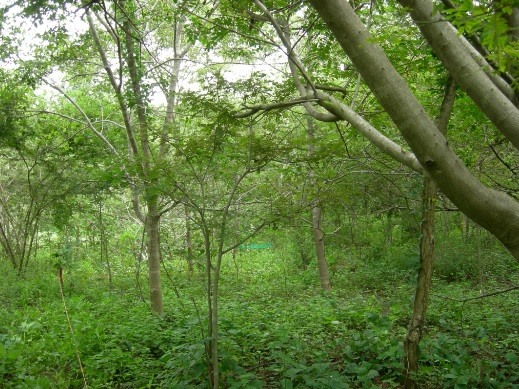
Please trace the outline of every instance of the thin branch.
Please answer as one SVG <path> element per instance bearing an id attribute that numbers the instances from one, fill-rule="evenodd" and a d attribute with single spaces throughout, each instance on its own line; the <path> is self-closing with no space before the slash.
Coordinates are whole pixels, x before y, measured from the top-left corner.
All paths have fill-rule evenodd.
<path id="1" fill-rule="evenodd" d="M 255 227 L 256 228 L 237 243 L 229 247 L 224 250 L 222 250 L 222 255 L 223 255 L 237 248 L 249 239 L 254 236 L 262 229 L 266 226 L 268 225 L 269 221 L 263 221 L 259 226 Z"/>
<path id="2" fill-rule="evenodd" d="M 298 57 L 295 51 L 295 46 L 292 45 L 290 41 L 290 36 L 288 22 L 286 21 L 280 21 L 273 17 L 273 16 L 264 4 L 259 0 L 253 0 L 257 7 L 263 12 L 265 16 L 270 22 L 276 31 L 284 46 L 286 50 L 286 54 L 289 59 L 289 63 L 291 63 L 296 66 L 298 70 L 306 81 L 312 88 L 315 92 L 315 87 L 312 81 L 308 75 L 304 66 Z"/>
<path id="3" fill-rule="evenodd" d="M 497 150 L 495 149 L 495 145 L 491 144 L 489 146 L 492 152 L 499 161 L 515 176 L 517 176 L 518 175 L 515 168 L 513 168 L 510 164 L 503 160 L 503 159 L 499 154 Z"/>
<path id="4" fill-rule="evenodd" d="M 344 104 L 332 97 L 320 91 L 317 96 L 320 100 L 320 105 L 325 108 L 336 116 L 347 121 L 381 151 L 390 156 L 404 165 L 421 174 L 425 174 L 424 170 L 416 158 L 412 153 L 407 151 L 390 139 L 385 136 L 376 129 L 368 122 L 354 111 Z"/>
<path id="5" fill-rule="evenodd" d="M 106 137 L 97 130 L 93 125 L 89 117 L 88 116 L 72 97 L 67 94 L 63 89 L 58 86 L 53 84 L 45 79 L 43 79 L 43 82 L 63 95 L 78 111 L 83 117 L 85 119 L 85 123 L 90 130 L 106 145 L 113 154 L 119 157 L 119 154 L 115 148 Z"/>
<path id="6" fill-rule="evenodd" d="M 315 103 L 319 99 L 298 98 L 300 99 L 295 99 L 277 103 L 266 104 L 262 104 L 256 105 L 249 107 L 247 111 L 242 112 L 232 115 L 236 118 L 244 118 L 249 117 L 261 111 L 269 111 L 278 109 L 282 109 L 289 108 L 295 106 L 300 105 L 314 101 Z"/>
<path id="7" fill-rule="evenodd" d="M 467 302 L 481 299 L 501 294 L 507 293 L 511 291 L 519 289 L 519 286 L 516 285 L 507 289 L 499 291 L 492 292 L 482 295 L 463 299 L 459 299 L 448 296 L 442 295 L 433 295 L 435 296 L 444 299 L 446 299 L 463 304 Z"/>
<path id="8" fill-rule="evenodd" d="M 126 106 L 126 104 L 121 93 L 120 84 L 118 84 L 111 68 L 106 54 L 101 44 L 91 13 L 87 9 L 86 14 L 89 25 L 90 32 L 93 38 L 94 42 L 99 54 L 110 83 L 116 95 L 121 113 L 122 114 L 126 130 L 128 142 L 133 155 L 138 156 L 138 148 L 134 136 L 130 120 L 130 116 Z"/>

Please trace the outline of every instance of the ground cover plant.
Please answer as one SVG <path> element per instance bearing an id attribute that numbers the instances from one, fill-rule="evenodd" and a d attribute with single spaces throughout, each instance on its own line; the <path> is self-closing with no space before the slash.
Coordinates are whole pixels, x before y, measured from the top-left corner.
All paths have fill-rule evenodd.
<path id="1" fill-rule="evenodd" d="M 519 285 L 519 80 L 519 7 L 516 0 L 376 0 L 30 0 L 0 3 L 0 388 L 406 388 L 518 388 L 517 297 Z"/>
<path id="2" fill-rule="evenodd" d="M 324 295 L 319 286 L 315 267 L 301 271 L 296 260 L 273 249 L 260 252 L 238 254 L 237 267 L 229 261 L 223 275 L 220 330 L 222 386 L 232 388 L 400 388 L 403 356 L 402 342 L 410 313 L 409 298 L 413 289 L 413 277 L 402 278 L 395 283 L 403 268 L 389 262 L 383 269 L 368 260 L 349 261 L 348 266 L 356 268 L 334 277 L 334 293 Z M 112 288 L 85 270 L 78 269 L 65 276 L 65 298 L 74 333 L 69 329 L 60 294 L 58 280 L 52 267 L 41 264 L 23 278 L 11 276 L 1 289 L 2 311 L 0 326 L 2 388 L 81 388 L 84 384 L 77 357 L 79 355 L 88 387 L 97 388 L 186 388 L 207 387 L 207 364 L 203 289 L 197 286 L 201 274 L 174 276 L 177 292 L 165 285 L 167 309 L 162 317 L 150 315 L 148 303 L 141 300 L 138 290 L 129 284 L 128 275 L 116 275 Z M 453 282 L 435 278 L 426 336 L 421 347 L 421 367 L 417 380 L 425 388 L 474 387 L 515 388 L 519 383 L 519 346 L 516 322 L 518 314 L 513 292 L 459 304 L 466 296 L 499 289 L 499 282 L 491 274 L 483 286 L 468 280 Z M 185 268 L 183 261 L 167 264 L 171 272 Z"/>

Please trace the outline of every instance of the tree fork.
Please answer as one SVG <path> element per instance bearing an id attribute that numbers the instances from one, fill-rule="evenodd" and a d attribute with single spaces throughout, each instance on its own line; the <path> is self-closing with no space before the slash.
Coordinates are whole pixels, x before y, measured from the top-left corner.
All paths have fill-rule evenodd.
<path id="1" fill-rule="evenodd" d="M 385 54 L 381 47 L 376 44 L 365 27 L 348 2 L 343 0 L 309 0 L 326 23 L 384 109 L 395 123 L 421 164 L 428 172 L 445 195 L 464 213 L 499 239 L 512 255 L 519 260 L 519 204 L 516 200 L 504 193 L 485 187 L 467 168 L 449 146 L 447 141 L 414 95 L 405 81 L 398 73 Z"/>

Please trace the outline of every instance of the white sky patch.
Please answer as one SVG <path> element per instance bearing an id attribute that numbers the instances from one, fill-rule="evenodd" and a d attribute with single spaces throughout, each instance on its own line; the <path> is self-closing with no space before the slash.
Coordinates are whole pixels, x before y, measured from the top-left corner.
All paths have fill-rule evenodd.
<path id="1" fill-rule="evenodd" d="M 263 59 L 258 59 L 253 63 L 230 63 L 211 52 L 205 59 L 203 54 L 198 57 L 196 52 L 191 54 L 191 58 L 186 58 L 182 65 L 179 83 L 180 90 L 198 92 L 203 90 L 203 86 L 199 83 L 200 75 L 204 68 L 219 67 L 222 74 L 226 81 L 232 83 L 247 80 L 254 72 L 261 72 L 275 78 L 279 74 L 286 71 L 286 56 L 279 51 Z M 49 20 L 40 24 L 34 24 L 29 20 L 20 16 L 22 9 L 17 6 L 11 9 L 5 24 L 2 28 L 2 34 L 12 34 L 17 29 L 21 43 L 16 54 L 17 59 L 2 65 L 9 69 L 16 69 L 18 61 L 28 61 L 37 59 L 35 55 L 35 49 L 40 48 L 47 44 L 41 37 L 48 30 L 62 26 L 66 30 L 68 35 L 73 39 L 88 31 L 88 24 L 81 16 L 81 11 L 76 13 L 72 12 L 62 20 L 55 21 Z M 45 79 L 51 83 L 67 89 L 66 74 L 56 69 Z M 151 101 L 154 106 L 164 106 L 166 102 L 165 93 L 157 86 L 152 89 Z M 51 100 L 58 92 L 43 82 L 36 92 L 39 96 L 48 96 Z M 171 50 L 166 48 L 156 48 L 159 58 L 155 58 L 157 62 L 173 56 Z M 10 0 L 0 0 L 0 6 L 9 5 Z M 115 73 L 118 62 L 117 58 L 112 58 Z M 155 74 L 151 73 L 148 76 L 150 82 L 154 83 Z"/>

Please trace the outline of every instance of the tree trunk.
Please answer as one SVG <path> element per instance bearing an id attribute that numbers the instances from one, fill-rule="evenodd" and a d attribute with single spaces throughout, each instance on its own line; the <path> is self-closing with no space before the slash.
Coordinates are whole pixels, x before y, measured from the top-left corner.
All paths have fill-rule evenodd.
<path id="1" fill-rule="evenodd" d="M 331 285 L 329 277 L 328 266 L 325 255 L 324 233 L 321 227 L 322 213 L 319 196 L 317 181 L 313 168 L 311 166 L 308 173 L 309 177 L 310 185 L 314 190 L 316 198 L 313 202 L 311 211 L 312 221 L 312 233 L 317 260 L 320 281 L 322 289 L 326 292 L 331 292 Z M 315 140 L 314 129 L 314 123 L 312 117 L 307 114 L 307 128 L 308 150 L 307 154 L 310 162 L 314 155 L 314 144 Z"/>
<path id="2" fill-rule="evenodd" d="M 516 6 L 512 10 L 510 14 L 504 16 L 507 22 L 508 26 L 508 30 L 509 40 L 514 43 L 518 43 L 516 42 L 519 41 L 519 6 L 516 2 Z M 510 65 L 510 71 L 513 77 L 516 81 L 519 77 L 519 65 L 517 60 Z M 514 90 L 514 102 L 517 107 L 519 107 L 519 88 L 516 83 Z"/>
<path id="3" fill-rule="evenodd" d="M 148 262 L 150 297 L 152 311 L 157 314 L 163 314 L 163 306 L 161 284 L 160 261 L 160 247 L 159 234 L 160 216 L 157 212 L 155 201 L 151 200 L 148 203 L 148 211 L 146 219 L 146 237 Z"/>
<path id="4" fill-rule="evenodd" d="M 207 337 L 208 341 L 205 342 L 205 346 L 207 365 L 207 371 L 210 387 L 214 389 L 218 387 L 219 376 L 218 363 L 218 341 L 217 337 L 218 325 L 218 313 L 215 306 L 218 302 L 218 296 L 214 297 L 214 292 L 218 293 L 218 289 L 214 287 L 213 271 L 213 267 L 211 251 L 211 234 L 202 212 L 201 216 L 202 224 L 201 226 L 204 238 L 204 247 L 206 264 L 206 294 L 208 310 Z"/>
<path id="5" fill-rule="evenodd" d="M 459 36 L 458 31 L 435 10 L 431 0 L 399 0 L 400 4 L 408 9 L 411 16 L 438 57 L 457 83 L 509 141 L 519 150 L 519 111 L 512 101 L 501 92 L 465 48 Z"/>
<path id="6" fill-rule="evenodd" d="M 413 310 L 404 344 L 405 389 L 413 389 L 418 388 L 413 376 L 418 370 L 419 348 L 419 343 L 422 339 L 429 298 L 429 293 L 433 268 L 434 248 L 434 230 L 435 226 L 434 215 L 434 206 L 437 188 L 433 180 L 428 177 L 424 177 L 423 205 L 423 219 L 421 225 L 420 250 L 420 264 L 413 308 Z"/>
<path id="7" fill-rule="evenodd" d="M 309 0 L 326 23 L 365 81 L 398 128 L 421 164 L 432 177 L 443 193 L 464 213 L 499 239 L 515 258 L 519 260 L 519 203 L 508 195 L 486 187 L 475 177 L 470 172 L 449 146 L 446 140 L 405 82 L 392 65 L 381 48 L 370 35 L 348 2 L 343 0 Z M 480 82 L 479 77 L 473 79 L 474 84 Z M 508 111 L 504 110 L 502 115 L 507 115 Z"/>
<path id="8" fill-rule="evenodd" d="M 437 184 L 428 176 L 424 177 L 422 204 L 422 217 L 420 241 L 420 266 L 418 275 L 412 314 L 404 343 L 404 384 L 406 389 L 414 389 L 418 387 L 414 377 L 418 370 L 419 352 L 419 344 L 423 335 L 429 298 L 433 268 L 434 252 L 435 218 L 435 205 L 437 190 Z M 443 135 L 446 133 L 449 119 L 453 108 L 455 97 L 455 84 L 450 76 L 446 86 L 444 97 L 437 121 L 437 126 Z"/>
<path id="9" fill-rule="evenodd" d="M 470 220 L 466 215 L 462 213 L 461 216 L 461 223 L 462 239 L 466 242 L 468 242 L 470 235 Z"/>
<path id="10" fill-rule="evenodd" d="M 320 205 L 314 205 L 312 208 L 312 233 L 316 252 L 321 286 L 324 291 L 329 292 L 331 291 L 331 285 L 329 277 L 328 266 L 325 256 L 324 234 L 320 226 L 321 222 L 321 215 L 322 213 Z"/>
<path id="11" fill-rule="evenodd" d="M 188 271 L 191 276 L 194 272 L 193 247 L 193 244 L 191 235 L 191 231 L 190 214 L 189 209 L 185 204 L 184 208 L 185 216 L 186 229 L 185 242 L 186 240 L 187 255 Z"/>
<path id="12" fill-rule="evenodd" d="M 100 201 L 99 205 L 98 220 L 99 228 L 100 250 L 100 260 L 106 264 L 107 268 L 107 272 L 109 289 L 111 290 L 113 286 L 112 277 L 112 272 L 110 259 L 108 253 L 108 236 L 107 236 L 104 222 L 103 217 L 102 203 Z M 79 246 L 78 244 L 79 240 L 79 235 L 76 240 L 76 251 Z"/>
<path id="13" fill-rule="evenodd" d="M 217 262 L 214 271 L 214 275 L 212 289 L 212 315 L 211 341 L 212 345 L 211 350 L 211 361 L 213 376 L 213 389 L 219 389 L 219 350 L 218 352 L 219 336 L 218 332 L 219 316 L 218 312 L 219 306 L 219 287 L 221 256 L 221 252 L 219 252 Z"/>

